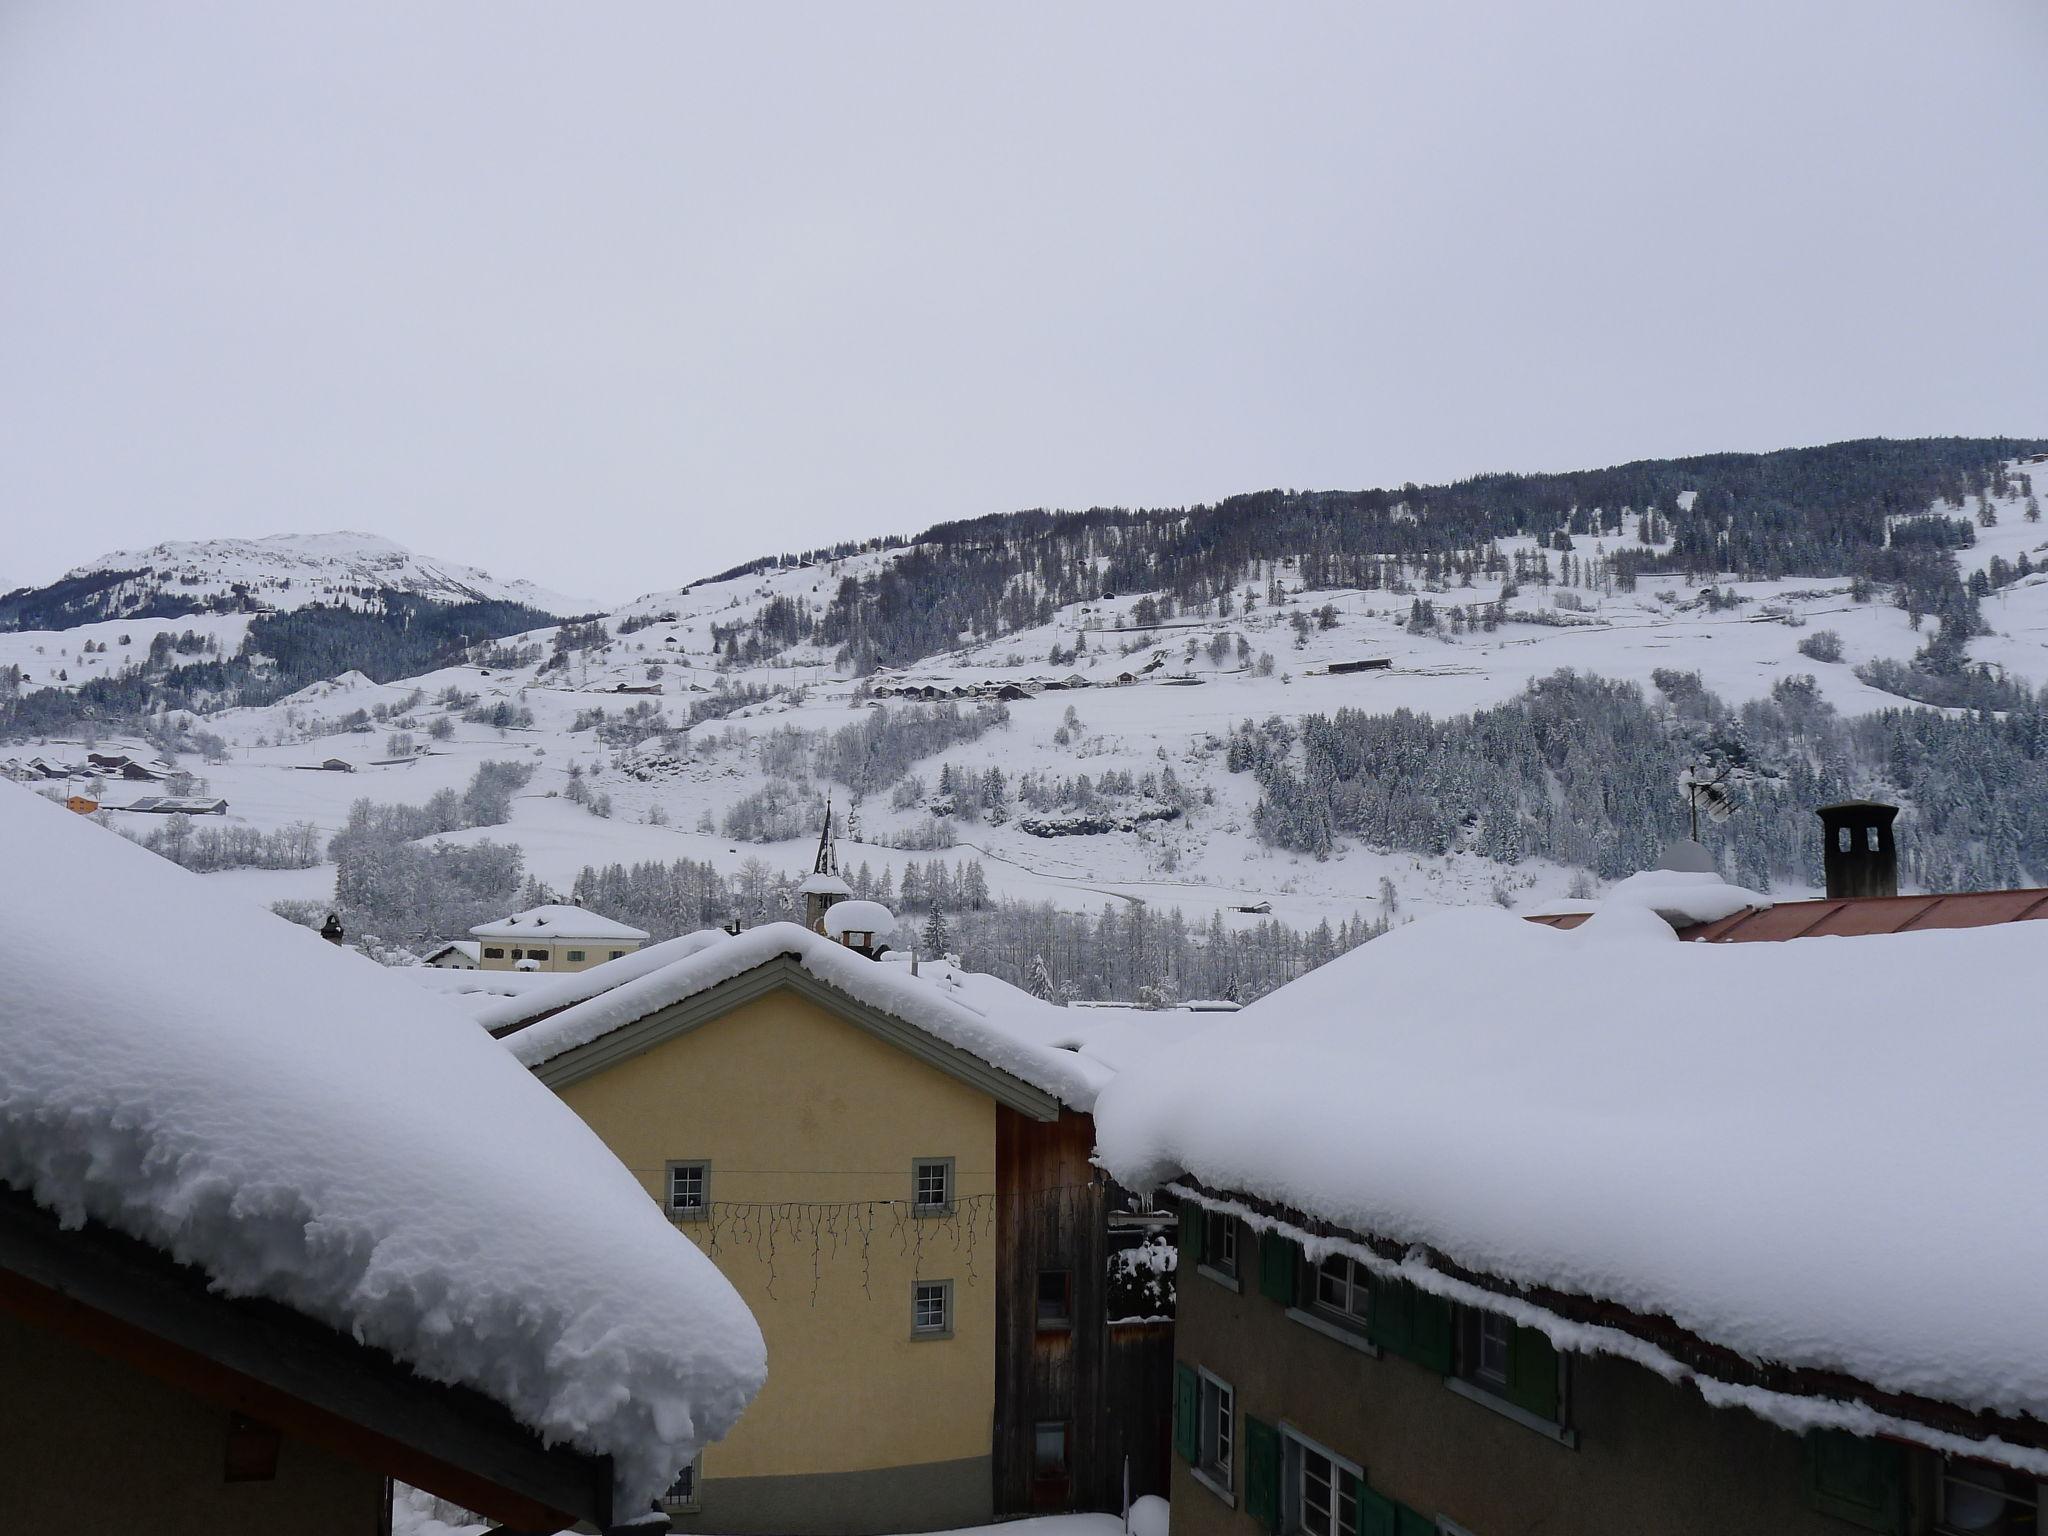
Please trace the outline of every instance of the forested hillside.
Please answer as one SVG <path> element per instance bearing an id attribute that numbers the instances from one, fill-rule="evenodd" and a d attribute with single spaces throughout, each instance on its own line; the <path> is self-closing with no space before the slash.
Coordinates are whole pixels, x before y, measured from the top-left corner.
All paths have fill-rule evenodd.
<path id="1" fill-rule="evenodd" d="M 1859 794 L 1886 793 L 1910 807 L 1901 829 L 1902 871 L 1911 885 L 1930 890 L 1988 889 L 2048 881 L 2048 697 L 2032 696 L 2001 714 L 1892 709 L 1844 721 L 1803 674 L 1781 678 L 1768 697 L 1731 706 L 1689 672 L 1661 671 L 1653 699 L 1635 685 L 1562 672 L 1496 709 L 1440 720 L 1409 711 L 1381 715 L 1355 710 L 1240 726 L 1229 742 L 1229 767 L 1256 775 L 1263 790 L 1256 814 L 1260 835 L 1275 845 L 1325 857 L 1341 838 L 1431 856 L 1466 848 L 1509 867 L 1542 856 L 1613 879 L 1649 866 L 1665 843 L 1688 832 L 1688 811 L 1676 779 L 1681 768 L 1726 769 L 1740 809 L 1705 837 L 1733 878 L 1754 888 L 1822 883 L 1813 807 Z"/>
<path id="2" fill-rule="evenodd" d="M 1958 581 L 1947 551 L 1970 537 L 1968 521 L 1894 541 L 1888 520 L 1946 505 L 1961 515 L 1985 497 L 2009 491 L 2005 461 L 2048 443 L 1999 437 L 1856 441 L 1775 452 L 1651 460 L 1574 473 L 1485 475 L 1451 484 L 1352 491 L 1265 491 L 1184 509 L 1006 513 L 932 527 L 870 577 L 846 577 L 816 612 L 792 603 L 759 615 L 755 656 L 801 640 L 833 648 L 857 671 L 905 663 L 956 646 L 962 634 L 983 638 L 1042 623 L 1059 607 L 1125 592 L 1160 592 L 1178 608 L 1227 617 L 1233 594 L 1275 561 L 1297 560 L 1305 588 L 1375 588 L 1401 581 L 1407 568 L 1454 579 L 1488 562 L 1493 542 L 1535 534 L 1565 552 L 1578 540 L 1607 540 L 1614 579 L 1626 589 L 1648 568 L 1696 577 L 1842 576 L 1901 585 L 1921 612 L 1969 628 L 1975 603 Z M 726 577 L 894 545 L 893 540 L 758 561 Z M 1640 514 L 1638 548 L 1615 547 L 1630 513 Z"/>

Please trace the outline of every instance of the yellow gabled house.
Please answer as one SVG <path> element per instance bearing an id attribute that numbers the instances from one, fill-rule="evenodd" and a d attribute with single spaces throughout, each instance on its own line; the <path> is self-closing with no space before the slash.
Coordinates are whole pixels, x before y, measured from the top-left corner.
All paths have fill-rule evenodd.
<path id="1" fill-rule="evenodd" d="M 1103 1426 L 1099 1392 L 1110 1331 L 1103 1304 L 1108 1183 L 1090 1166 L 1093 1095 L 1110 1069 L 1065 1036 L 1080 1020 L 999 981 L 874 953 L 866 929 L 829 938 L 790 922 L 734 934 L 691 934 L 482 1010 L 481 1021 L 589 1124 L 733 1283 L 757 1316 L 769 1347 L 769 1381 L 736 1429 L 682 1474 L 662 1506 L 678 1526 L 730 1532 L 902 1532 L 978 1525 L 1001 1513 L 1111 1502 L 1126 1452 L 1137 1451 L 1139 1493 L 1164 1480 L 1165 1426 Z M 1042 1382 L 1028 1364 L 1034 1352 L 1084 1365 Z M 1171 1336 L 1162 1351 L 1131 1341 L 1164 1386 Z"/>

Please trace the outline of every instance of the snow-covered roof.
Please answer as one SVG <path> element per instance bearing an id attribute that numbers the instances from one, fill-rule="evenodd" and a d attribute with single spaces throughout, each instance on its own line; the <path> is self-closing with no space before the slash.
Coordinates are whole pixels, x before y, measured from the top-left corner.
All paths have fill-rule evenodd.
<path id="1" fill-rule="evenodd" d="M 455 953 L 473 961 L 480 960 L 481 944 L 473 940 L 458 940 L 445 943 L 430 951 L 422 960 L 429 963 L 445 954 Z"/>
<path id="2" fill-rule="evenodd" d="M 1883 1389 L 2006 1414 L 2048 1415 L 2048 1336 L 2033 1325 L 2048 1261 L 2048 1126 L 2038 1109 L 2048 1058 L 2038 985 L 2048 932 L 2034 924 L 1773 945 L 1688 945 L 1642 904 L 1620 901 L 1568 932 L 1491 910 L 1427 917 L 1328 964 L 1118 1077 L 1097 1104 L 1099 1156 L 1119 1181 L 1144 1189 L 1183 1174 L 1359 1233 L 1431 1250 L 1480 1275 L 1618 1302 L 1761 1362 L 1841 1372 Z M 1784 1422 L 1806 1422 L 1776 1394 L 1719 1384 L 1719 1393 Z M 1403 1273 L 1444 1295 L 1456 1289 L 1413 1250 Z M 1565 1348 L 1589 1347 L 1556 1317 L 1529 1315 Z"/>
<path id="3" fill-rule="evenodd" d="M 846 900 L 834 904 L 824 913 L 823 924 L 827 936 L 836 940 L 850 932 L 866 932 L 885 938 L 895 932 L 898 920 L 893 912 L 883 903 L 861 900 Z"/>
<path id="4" fill-rule="evenodd" d="M 548 904 L 524 911 L 498 921 L 471 927 L 470 934 L 479 939 L 532 940 L 607 940 L 646 941 L 650 936 L 646 931 L 608 919 L 579 907 L 565 904 Z"/>
<path id="5" fill-rule="evenodd" d="M 477 974 L 496 977 L 516 977 L 523 985 L 506 989 L 506 996 L 476 1010 L 477 1021 L 496 1034 L 547 1014 L 555 1013 L 690 956 L 728 935 L 714 929 L 687 934 L 654 944 L 576 972 L 551 974 L 535 977 L 500 971 Z"/>
<path id="6" fill-rule="evenodd" d="M 819 894 L 852 897 L 852 888 L 839 875 L 823 872 L 813 872 L 805 877 L 798 887 L 799 894 Z"/>
<path id="7" fill-rule="evenodd" d="M 1715 922 L 1745 911 L 1770 909 L 1772 897 L 1725 882 L 1718 873 L 1656 868 L 1645 870 L 1619 881 L 1599 901 L 1567 899 L 1546 903 L 1524 914 L 1530 916 L 1554 916 L 1596 911 L 1603 905 L 1627 905 L 1652 910 L 1675 929 Z"/>
<path id="8" fill-rule="evenodd" d="M 13 941 L 0 949 L 0 1177 L 73 1225 L 95 1219 L 205 1271 L 223 1293 L 268 1297 L 406 1361 L 425 1378 L 474 1387 L 541 1434 L 614 1459 L 621 1508 L 644 1507 L 701 1443 L 725 1434 L 765 1377 L 765 1346 L 744 1302 L 582 1121 L 459 1012 L 385 971 L 22 789 L 0 785 L 0 840 L 15 878 L 0 883 L 0 911 Z"/>
<path id="9" fill-rule="evenodd" d="M 1069 1108 L 1087 1111 L 1114 1071 L 1176 1037 L 1169 1025 L 1145 1037 L 1081 1019 L 992 976 L 962 971 L 944 962 L 924 962 L 913 976 L 907 958 L 875 961 L 794 923 L 781 921 L 731 935 L 712 929 L 698 949 L 503 1038 L 517 1060 L 534 1067 L 788 954 L 809 974 L 855 1000 L 914 1027 L 1059 1100 Z M 529 993 L 518 1005 L 530 1009 L 536 996 Z"/>

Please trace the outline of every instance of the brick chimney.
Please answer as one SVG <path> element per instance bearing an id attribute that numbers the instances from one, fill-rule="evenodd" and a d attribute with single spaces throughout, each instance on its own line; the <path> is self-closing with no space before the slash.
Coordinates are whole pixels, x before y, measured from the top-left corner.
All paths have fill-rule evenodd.
<path id="1" fill-rule="evenodd" d="M 1828 898 L 1884 897 L 1898 895 L 1898 858 L 1893 826 L 1899 807 L 1874 801 L 1851 801 L 1817 808 L 1823 827 L 1826 886 Z"/>

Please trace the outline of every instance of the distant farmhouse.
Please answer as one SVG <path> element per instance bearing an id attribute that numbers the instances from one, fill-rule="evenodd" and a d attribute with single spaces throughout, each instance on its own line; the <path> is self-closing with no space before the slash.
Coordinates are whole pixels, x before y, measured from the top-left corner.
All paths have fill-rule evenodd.
<path id="1" fill-rule="evenodd" d="M 647 932 L 594 914 L 572 905 L 550 903 L 495 922 L 479 925 L 469 930 L 480 946 L 479 964 L 482 969 L 520 969 L 545 972 L 578 971 L 635 952 L 651 937 Z"/>
<path id="2" fill-rule="evenodd" d="M 224 798 L 196 796 L 146 796 L 122 805 L 105 805 L 106 810 L 159 815 L 225 815 L 229 804 Z"/>

